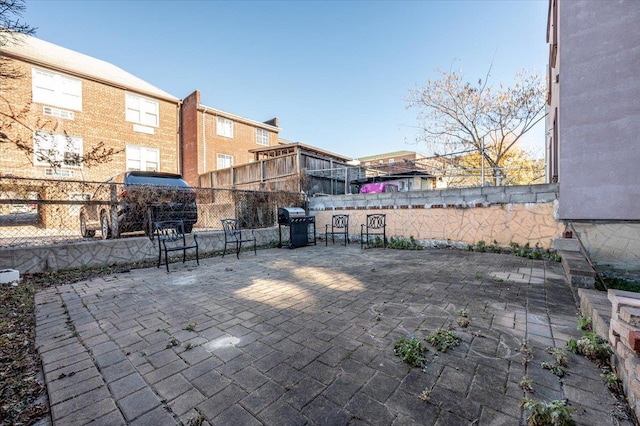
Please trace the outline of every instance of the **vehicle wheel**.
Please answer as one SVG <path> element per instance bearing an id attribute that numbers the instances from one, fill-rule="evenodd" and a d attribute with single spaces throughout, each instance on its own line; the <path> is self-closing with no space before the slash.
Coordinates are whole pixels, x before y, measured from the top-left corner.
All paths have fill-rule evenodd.
<path id="1" fill-rule="evenodd" d="M 81 236 L 84 238 L 93 238 L 95 235 L 95 230 L 88 230 L 86 224 L 86 217 L 83 213 L 80 216 L 80 224 Z"/>
<path id="2" fill-rule="evenodd" d="M 109 222 L 107 217 L 106 214 L 102 214 L 100 222 L 101 224 L 102 239 L 106 240 L 107 239 L 111 238 L 111 230 Z"/>
<path id="3" fill-rule="evenodd" d="M 184 233 L 187 234 L 191 233 L 193 228 L 193 224 L 188 223 L 190 224 L 185 223 L 184 226 Z"/>

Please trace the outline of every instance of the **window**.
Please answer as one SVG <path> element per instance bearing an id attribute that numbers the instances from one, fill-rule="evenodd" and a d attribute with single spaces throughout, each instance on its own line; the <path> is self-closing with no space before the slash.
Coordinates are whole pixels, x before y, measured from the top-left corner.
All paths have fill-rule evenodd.
<path id="1" fill-rule="evenodd" d="M 33 102 L 40 103 L 80 111 L 82 110 L 82 84 L 81 80 L 69 77 L 62 74 L 37 68 L 32 68 L 32 96 Z"/>
<path id="2" fill-rule="evenodd" d="M 233 165 L 233 156 L 224 154 L 217 154 L 217 169 L 222 169 L 230 167 L 234 166 Z"/>
<path id="3" fill-rule="evenodd" d="M 159 171 L 159 150 L 155 148 L 142 147 L 142 146 L 127 145 L 126 150 L 126 161 L 127 171 Z"/>
<path id="4" fill-rule="evenodd" d="M 269 146 L 269 135 L 267 130 L 259 128 L 257 128 L 256 131 L 256 140 L 257 144 L 267 146 Z"/>
<path id="5" fill-rule="evenodd" d="M 36 131 L 34 138 L 34 165 L 47 166 L 81 167 L 81 160 L 83 152 L 83 141 L 81 137 L 64 135 L 65 134 L 56 134 L 43 131 Z"/>
<path id="6" fill-rule="evenodd" d="M 136 123 L 148 126 L 159 127 L 159 105 L 157 101 L 147 98 L 129 93 L 126 93 L 126 120 L 130 122 Z"/>
<path id="7" fill-rule="evenodd" d="M 217 123 L 216 129 L 218 135 L 227 137 L 232 138 L 234 137 L 233 126 L 233 121 L 222 117 L 216 117 Z"/>

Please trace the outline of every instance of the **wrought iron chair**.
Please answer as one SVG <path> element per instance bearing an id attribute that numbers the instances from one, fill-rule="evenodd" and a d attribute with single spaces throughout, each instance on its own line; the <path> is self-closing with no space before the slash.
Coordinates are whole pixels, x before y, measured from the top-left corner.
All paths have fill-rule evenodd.
<path id="1" fill-rule="evenodd" d="M 236 248 L 236 255 L 239 260 L 239 254 L 241 250 L 242 243 L 249 242 L 253 242 L 254 255 L 257 255 L 256 246 L 256 239 L 254 231 L 249 229 L 251 236 L 246 235 L 247 231 L 241 229 L 240 222 L 238 219 L 221 219 L 225 238 L 225 244 L 222 256 L 223 258 L 225 256 L 228 244 L 235 244 Z"/>
<path id="2" fill-rule="evenodd" d="M 153 233 L 157 237 L 159 254 L 157 267 L 159 268 L 162 262 L 162 253 L 164 252 L 165 263 L 167 271 L 169 273 L 168 258 L 168 253 L 175 251 L 183 251 L 183 264 L 186 260 L 186 251 L 189 249 L 195 249 L 196 261 L 199 266 L 199 251 L 197 235 L 193 233 L 193 243 L 188 244 L 184 230 L 184 222 L 181 220 L 169 220 L 153 222 Z"/>
<path id="3" fill-rule="evenodd" d="M 382 235 L 382 243 L 383 249 L 386 248 L 386 214 L 367 214 L 365 224 L 361 224 L 361 236 L 360 240 L 362 249 L 365 245 L 370 246 L 370 242 L 369 238 L 372 236 L 376 237 L 376 241 Z"/>
<path id="4" fill-rule="evenodd" d="M 325 224 L 325 246 L 328 246 L 329 235 L 331 235 L 332 242 L 335 244 L 335 235 L 342 235 L 344 239 L 344 245 L 347 246 L 349 239 L 349 233 L 348 229 L 349 215 L 345 214 L 332 215 L 331 224 Z M 332 229 L 329 232 L 329 226 Z"/>

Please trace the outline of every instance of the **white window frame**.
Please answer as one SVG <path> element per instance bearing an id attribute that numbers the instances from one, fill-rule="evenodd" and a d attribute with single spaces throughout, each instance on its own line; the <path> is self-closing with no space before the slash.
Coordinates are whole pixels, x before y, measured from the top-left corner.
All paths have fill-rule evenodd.
<path id="1" fill-rule="evenodd" d="M 160 171 L 160 153 L 158 148 L 154 148 L 135 145 L 126 145 L 126 167 L 127 171 Z"/>
<path id="2" fill-rule="evenodd" d="M 234 137 L 234 123 L 232 120 L 222 117 L 216 116 L 216 131 L 217 135 L 232 138 Z"/>
<path id="3" fill-rule="evenodd" d="M 260 128 L 256 128 L 256 142 L 258 145 L 269 146 L 269 132 L 265 129 Z"/>
<path id="4" fill-rule="evenodd" d="M 55 133 L 43 131 L 36 131 L 34 135 L 34 165 L 39 166 L 53 166 L 46 158 L 50 158 L 65 167 L 82 168 L 82 163 L 76 164 L 72 162 L 66 164 L 65 159 L 68 153 L 71 157 L 82 157 L 83 153 L 83 141 L 82 137 Z M 44 152 L 43 156 L 39 155 Z"/>
<path id="5" fill-rule="evenodd" d="M 159 102 L 153 99 L 141 96 L 133 93 L 127 92 L 125 95 L 125 101 L 126 105 L 125 109 L 126 121 L 148 126 L 159 127 Z"/>
<path id="6" fill-rule="evenodd" d="M 232 155 L 224 154 L 217 154 L 217 166 L 216 170 L 218 170 L 231 167 L 233 166 L 233 157 Z"/>
<path id="7" fill-rule="evenodd" d="M 40 103 L 71 110 L 82 111 L 82 81 L 78 79 L 59 73 L 35 67 L 32 67 L 32 101 L 35 103 Z"/>

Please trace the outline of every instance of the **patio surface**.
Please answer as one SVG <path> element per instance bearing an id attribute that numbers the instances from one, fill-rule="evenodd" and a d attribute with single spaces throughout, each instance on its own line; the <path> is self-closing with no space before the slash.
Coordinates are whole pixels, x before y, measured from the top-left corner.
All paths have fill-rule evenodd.
<path id="1" fill-rule="evenodd" d="M 371 249 L 320 244 L 296 249 L 269 249 L 242 253 L 238 261 L 234 255 L 204 259 L 198 268 L 193 261 L 171 263 L 169 275 L 164 267 L 133 270 L 90 281 L 48 289 L 36 294 L 37 345 L 41 354 L 54 425 L 171 425 L 199 418 L 212 425 L 513 425 L 524 424 L 520 404 L 524 394 L 517 384 L 525 375 L 533 380 L 534 398 L 547 401 L 567 398 L 579 425 L 619 424 L 611 417 L 616 402 L 599 376 L 598 367 L 582 357 L 569 353 L 569 365 L 562 381 L 539 363 L 553 360 L 546 347 L 564 347 L 568 338 L 579 336 L 576 305 L 559 263 L 525 259 L 509 255 L 438 249 L 415 251 Z M 428 363 L 424 369 L 408 367 L 392 350 L 397 337 L 426 337 L 432 330 L 452 324 L 463 343 L 445 353 L 437 353 L 429 344 Z M 533 360 L 525 367 L 520 349 L 523 339 L 533 348 Z M 469 329 L 456 325 L 459 309 L 466 309 L 472 321 Z M 419 399 L 424 390 L 430 390 L 428 401 Z"/>

